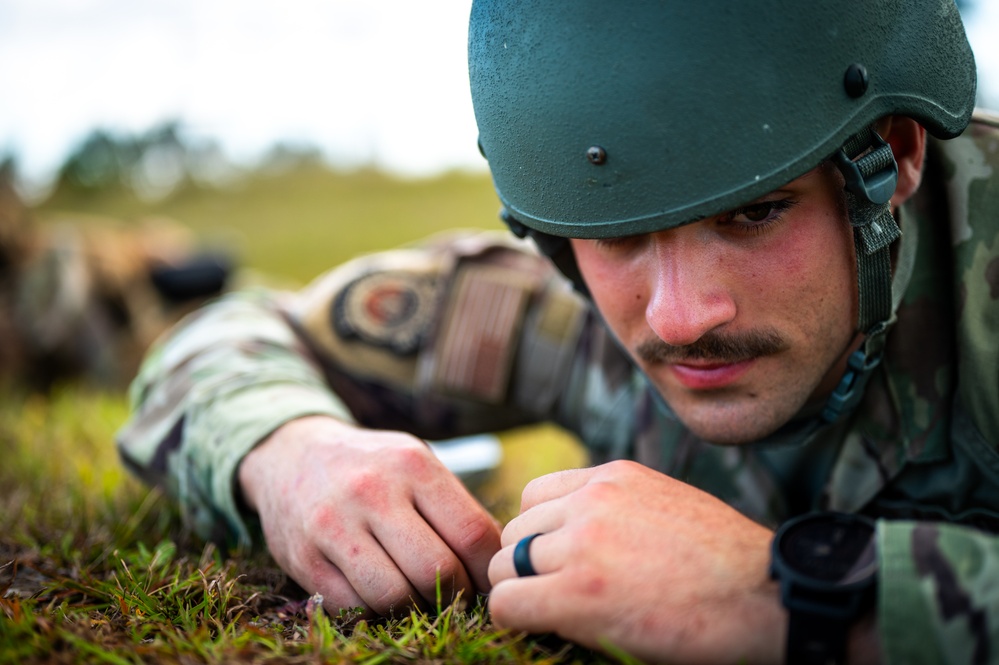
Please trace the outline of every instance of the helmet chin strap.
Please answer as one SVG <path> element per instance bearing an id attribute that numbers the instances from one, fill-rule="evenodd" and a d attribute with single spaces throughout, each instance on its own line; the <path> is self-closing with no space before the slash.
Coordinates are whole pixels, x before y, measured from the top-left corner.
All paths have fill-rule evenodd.
<path id="1" fill-rule="evenodd" d="M 898 168 L 890 147 L 872 128 L 867 128 L 848 140 L 832 159 L 844 176 L 850 223 L 853 229 L 858 279 L 858 330 L 866 336 L 863 345 L 849 357 L 846 371 L 827 401 L 822 413 L 822 420 L 832 423 L 855 408 L 863 395 L 866 383 L 881 360 L 886 336 L 905 285 L 901 284 L 894 299 L 890 251 L 892 243 L 902 235 L 891 211 L 890 199 L 897 185 Z M 908 271 L 915 252 L 910 252 Z"/>

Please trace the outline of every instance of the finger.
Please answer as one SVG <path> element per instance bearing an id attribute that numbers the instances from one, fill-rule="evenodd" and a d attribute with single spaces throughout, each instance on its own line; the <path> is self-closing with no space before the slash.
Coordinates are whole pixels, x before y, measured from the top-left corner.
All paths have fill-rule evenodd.
<path id="1" fill-rule="evenodd" d="M 562 575 L 555 574 L 534 577 L 507 579 L 495 585 L 490 595 L 488 603 L 492 620 L 498 627 L 533 633 L 555 632 L 559 626 L 564 625 L 568 614 L 572 611 L 572 607 L 566 607 L 566 594 L 561 592 Z"/>
<path id="2" fill-rule="evenodd" d="M 500 547 L 500 528 L 498 523 L 465 489 L 457 478 L 449 473 L 433 488 L 424 492 L 418 492 L 415 498 L 416 508 L 447 546 L 459 558 L 476 591 L 486 592 L 490 589 L 488 570 L 489 561 Z"/>
<path id="3" fill-rule="evenodd" d="M 561 542 L 564 532 L 559 530 L 548 533 L 542 533 L 533 538 L 526 547 L 526 555 L 537 576 L 547 575 L 561 570 L 565 560 L 566 553 Z M 503 548 L 490 560 L 489 573 L 490 580 L 494 587 L 502 581 L 520 577 L 514 562 L 515 552 L 522 541 L 518 540 L 511 545 Z"/>
<path id="4" fill-rule="evenodd" d="M 384 549 L 412 585 L 429 604 L 434 605 L 437 601 L 437 580 L 440 579 L 441 600 L 447 603 L 454 599 L 459 591 L 463 591 L 468 595 L 475 593 L 475 586 L 460 559 L 423 518 L 414 511 L 414 526 L 401 530 L 398 525 L 382 521 L 372 525 L 373 533 Z"/>
<path id="5" fill-rule="evenodd" d="M 320 545 L 332 565 L 339 569 L 365 606 L 382 616 L 387 616 L 398 610 L 415 605 L 423 606 L 422 597 L 371 533 L 361 532 L 352 537 L 351 542 L 325 543 Z"/>
<path id="6" fill-rule="evenodd" d="M 332 616 L 338 615 L 341 610 L 351 612 L 360 610 L 360 614 L 355 618 L 362 619 L 374 618 L 378 613 L 371 609 L 355 591 L 341 571 L 327 561 L 327 570 L 323 571 L 314 586 L 315 592 L 322 595 L 324 609 Z"/>
<path id="7" fill-rule="evenodd" d="M 571 494 L 541 503 L 522 513 L 507 524 L 501 535 L 501 543 L 503 547 L 511 546 L 523 538 L 535 533 L 548 533 L 560 528 L 565 524 L 568 517 L 572 512 L 572 504 L 573 498 Z"/>
<path id="8" fill-rule="evenodd" d="M 589 467 L 591 468 L 565 470 L 541 476 L 529 482 L 523 491 L 520 512 L 522 513 L 533 508 L 538 505 L 566 495 L 587 484 L 600 467 Z"/>
<path id="9" fill-rule="evenodd" d="M 357 593 L 340 570 L 318 549 L 310 549 L 308 553 L 295 559 L 287 568 L 289 575 L 310 594 L 318 593 L 322 595 L 324 608 L 333 615 L 340 610 L 352 610 L 360 607 L 363 612 L 361 618 L 369 618 L 374 614 Z"/>

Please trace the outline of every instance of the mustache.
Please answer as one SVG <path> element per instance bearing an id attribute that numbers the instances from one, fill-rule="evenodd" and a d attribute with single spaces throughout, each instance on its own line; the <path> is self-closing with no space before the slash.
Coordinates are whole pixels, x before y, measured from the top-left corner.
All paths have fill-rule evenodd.
<path id="1" fill-rule="evenodd" d="M 785 349 L 787 345 L 783 337 L 773 329 L 761 329 L 744 333 L 726 334 L 708 332 L 692 344 L 680 346 L 671 345 L 657 338 L 643 342 L 636 349 L 637 357 L 649 364 L 680 364 L 686 361 L 699 361 L 708 360 L 723 363 L 735 363 L 758 357 L 775 354 Z"/>

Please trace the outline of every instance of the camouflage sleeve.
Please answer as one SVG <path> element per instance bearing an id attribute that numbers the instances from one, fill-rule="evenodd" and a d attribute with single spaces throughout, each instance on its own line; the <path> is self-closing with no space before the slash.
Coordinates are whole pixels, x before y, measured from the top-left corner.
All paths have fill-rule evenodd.
<path id="1" fill-rule="evenodd" d="M 178 500 L 186 523 L 206 539 L 242 545 L 251 544 L 251 533 L 234 488 L 235 471 L 241 459 L 253 446 L 286 421 L 305 415 L 325 414 L 348 419 L 350 414 L 324 384 L 322 376 L 281 313 L 279 294 L 259 291 L 231 295 L 191 316 L 150 352 L 130 391 L 134 415 L 117 435 L 118 450 L 126 465 L 148 483 L 160 486 Z"/>
<path id="2" fill-rule="evenodd" d="M 579 358 L 578 344 L 588 320 L 588 307 L 542 256 L 508 234 L 464 233 L 435 238 L 424 245 L 361 257 L 332 272 L 302 293 L 290 314 L 309 342 L 331 386 L 363 426 L 408 431 L 431 440 L 501 430 L 557 417 Z"/>
<path id="3" fill-rule="evenodd" d="M 993 663 L 999 655 L 999 539 L 969 527 L 945 523 L 898 521 L 879 521 L 878 535 L 881 558 L 879 600 L 879 622 L 886 662 L 910 665 L 954 663 Z"/>
<path id="4" fill-rule="evenodd" d="M 248 527 L 234 487 L 234 475 L 242 457 L 273 430 L 293 418 L 316 413 L 348 418 L 367 427 L 407 431 L 428 439 L 443 439 L 554 419 L 597 441 L 606 440 L 608 413 L 627 418 L 617 408 L 618 385 L 601 383 L 590 344 L 579 344 L 594 321 L 584 301 L 554 271 L 549 262 L 508 234 L 477 233 L 433 239 L 424 245 L 362 257 L 336 268 L 298 294 L 244 293 L 227 297 L 190 318 L 150 353 L 132 389 L 134 414 L 117 438 L 123 459 L 139 475 L 177 497 L 186 518 L 200 534 L 213 540 L 249 543 L 256 530 Z"/>

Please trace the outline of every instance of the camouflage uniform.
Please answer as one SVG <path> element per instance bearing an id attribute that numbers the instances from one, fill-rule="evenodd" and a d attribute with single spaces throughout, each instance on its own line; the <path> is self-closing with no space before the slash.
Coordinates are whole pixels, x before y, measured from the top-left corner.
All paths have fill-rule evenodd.
<path id="1" fill-rule="evenodd" d="M 207 298 L 219 294 L 230 268 L 223 256 L 197 250 L 192 232 L 174 222 L 153 218 L 138 225 L 79 215 L 37 225 L 12 185 L 12 172 L 0 166 L 0 387 L 46 389 L 61 381 L 83 379 L 99 385 L 121 388 L 135 375 L 143 355 L 157 336 Z"/>
<path id="2" fill-rule="evenodd" d="M 922 188 L 900 212 L 904 237 L 898 255 L 895 281 L 900 303 L 885 355 L 856 411 L 797 445 L 765 444 L 721 448 L 700 441 L 675 420 L 593 312 L 540 257 L 503 236 L 481 235 L 437 239 L 426 246 L 363 257 L 330 272 L 301 294 L 243 293 L 197 314 L 151 356 L 132 389 L 137 412 L 119 436 L 123 458 L 140 475 L 177 495 L 189 520 L 206 536 L 249 542 L 257 532 L 252 518 L 241 506 L 232 480 L 241 456 L 284 421 L 319 412 L 381 428 L 399 428 L 433 439 L 551 419 L 579 435 L 597 461 L 630 457 L 711 492 L 754 519 L 772 526 L 796 514 L 820 508 L 859 512 L 877 517 L 880 553 L 879 624 L 887 659 L 897 663 L 988 662 L 999 658 L 999 315 L 999 124 L 980 114 L 962 137 L 945 143 L 930 140 Z"/>

